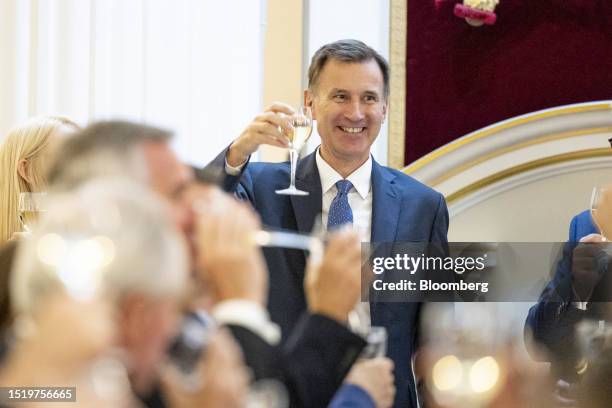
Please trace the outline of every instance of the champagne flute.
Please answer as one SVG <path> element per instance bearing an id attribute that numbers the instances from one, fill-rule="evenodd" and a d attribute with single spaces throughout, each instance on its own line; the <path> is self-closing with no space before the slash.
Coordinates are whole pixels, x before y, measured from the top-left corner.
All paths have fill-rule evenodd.
<path id="1" fill-rule="evenodd" d="M 590 209 L 591 217 L 593 221 L 594 224 L 597 210 L 597 204 L 599 199 L 600 193 L 600 188 L 598 187 L 593 187 L 590 202 Z"/>
<path id="2" fill-rule="evenodd" d="M 370 359 L 382 357 L 385 357 L 387 353 L 387 349 L 388 335 L 386 328 L 381 326 L 371 326 L 368 333 L 366 335 L 366 339 L 367 343 L 361 354 L 361 358 L 366 359 Z"/>
<path id="3" fill-rule="evenodd" d="M 504 387 L 507 367 L 505 354 L 507 345 L 507 336 L 496 317 L 500 314 L 497 304 L 466 303 L 457 312 L 454 305 L 442 303 L 431 303 L 423 310 L 423 318 L 424 346 L 420 352 L 425 372 L 421 373 L 426 379 L 428 391 L 437 404 L 448 408 L 463 407 L 479 408 L 488 406 Z"/>
<path id="4" fill-rule="evenodd" d="M 606 231 L 603 230 L 603 226 L 598 222 L 598 212 L 606 187 L 594 187 L 592 191 L 590 203 L 590 208 L 591 218 L 594 225 L 600 234 L 606 239 Z"/>
<path id="5" fill-rule="evenodd" d="M 311 234 L 304 234 L 292 230 L 274 229 L 269 229 L 264 226 L 263 228 L 253 232 L 246 238 L 254 244 L 263 247 L 274 247 L 295 249 L 312 252 L 315 251 L 322 253 L 325 242 L 325 237 L 321 230 L 320 225 L 316 223 Z M 195 214 L 205 214 L 210 211 L 214 211 L 214 208 L 219 204 L 208 202 L 203 199 L 196 199 L 191 207 Z"/>
<path id="6" fill-rule="evenodd" d="M 590 364 L 597 360 L 602 352 L 607 348 L 612 347 L 612 328 L 606 326 L 605 320 L 583 320 L 576 325 L 575 330 L 576 337 L 578 341 L 579 351 L 579 361 L 575 368 L 578 375 L 583 375 L 587 370 Z"/>
<path id="7" fill-rule="evenodd" d="M 271 378 L 269 379 L 261 379 L 253 383 L 250 387 L 246 399 L 245 408 L 285 408 L 289 407 L 289 401 L 288 392 L 285 386 L 279 381 Z"/>
<path id="8" fill-rule="evenodd" d="M 288 188 L 280 190 L 276 190 L 276 194 L 285 195 L 289 195 L 304 196 L 309 195 L 309 192 L 297 189 L 295 185 L 295 176 L 298 157 L 299 153 L 312 133 L 312 116 L 310 107 L 304 106 L 299 108 L 297 112 L 291 116 L 291 120 L 293 127 L 293 132 L 289 137 L 290 141 L 289 148 L 291 172 L 290 186 Z"/>
<path id="9" fill-rule="evenodd" d="M 19 195 L 18 211 L 19 213 L 19 221 L 22 227 L 23 232 L 30 233 L 41 212 L 45 211 L 45 207 L 46 193 L 40 193 L 24 192 Z"/>

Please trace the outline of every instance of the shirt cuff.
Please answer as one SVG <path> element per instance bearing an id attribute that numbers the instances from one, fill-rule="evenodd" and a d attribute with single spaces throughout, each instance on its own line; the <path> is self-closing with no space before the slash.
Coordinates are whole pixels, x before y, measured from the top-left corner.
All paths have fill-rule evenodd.
<path id="1" fill-rule="evenodd" d="M 247 163 L 248 159 L 236 167 L 230 166 L 227 161 L 227 157 L 225 160 L 225 171 L 228 175 L 233 176 L 239 176 L 242 170 L 246 163 Z"/>
<path id="2" fill-rule="evenodd" d="M 571 302 L 573 303 L 571 304 L 577 309 L 585 311 L 588 309 L 589 299 L 591 298 L 593 291 L 587 296 L 587 300 L 586 301 L 582 301 L 578 295 L 573 285 L 572 284 L 572 288 L 573 296 L 579 300 Z"/>
<path id="3" fill-rule="evenodd" d="M 584 302 L 572 302 L 573 306 L 577 309 L 585 311 L 588 309 L 588 301 Z"/>
<path id="4" fill-rule="evenodd" d="M 279 343 L 280 339 L 280 331 L 278 326 L 270 320 L 268 312 L 259 304 L 255 302 L 246 300 L 228 300 L 219 303 L 212 309 L 212 315 L 218 324 L 231 324 L 241 326 L 248 329 L 258 335 L 271 345 L 275 345 Z"/>

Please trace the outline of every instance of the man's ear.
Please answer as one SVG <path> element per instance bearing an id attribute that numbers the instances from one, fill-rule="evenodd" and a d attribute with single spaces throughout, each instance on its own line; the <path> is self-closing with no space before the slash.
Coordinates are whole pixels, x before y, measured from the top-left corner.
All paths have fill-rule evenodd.
<path id="1" fill-rule="evenodd" d="M 18 162 L 17 171 L 18 173 L 21 178 L 29 184 L 31 185 L 32 183 L 31 176 L 30 178 L 29 171 L 29 164 L 27 160 L 26 159 L 22 159 Z"/>
<path id="2" fill-rule="evenodd" d="M 385 99 L 383 107 L 383 118 L 382 123 L 384 123 L 387 117 L 388 109 L 388 99 Z"/>
<path id="3" fill-rule="evenodd" d="M 314 102 L 313 104 L 314 99 L 314 95 L 310 89 L 306 89 L 305 91 L 304 89 L 304 103 L 303 101 L 304 106 L 307 106 L 311 108 L 313 119 L 317 120 L 316 119 L 315 115 Z"/>

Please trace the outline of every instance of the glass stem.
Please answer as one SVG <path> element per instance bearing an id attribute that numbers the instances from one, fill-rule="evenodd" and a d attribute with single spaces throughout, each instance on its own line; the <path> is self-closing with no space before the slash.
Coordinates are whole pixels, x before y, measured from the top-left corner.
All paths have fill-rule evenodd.
<path id="1" fill-rule="evenodd" d="M 289 150 L 290 160 L 291 170 L 290 189 L 295 189 L 295 178 L 297 165 L 298 157 L 298 152 L 296 149 L 290 148 Z"/>

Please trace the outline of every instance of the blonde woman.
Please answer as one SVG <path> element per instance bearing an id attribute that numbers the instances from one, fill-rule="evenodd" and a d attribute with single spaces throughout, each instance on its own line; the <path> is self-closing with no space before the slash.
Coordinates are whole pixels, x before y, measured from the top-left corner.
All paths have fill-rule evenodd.
<path id="1" fill-rule="evenodd" d="M 4 245 L 17 232 L 22 231 L 18 219 L 18 204 L 20 192 L 38 192 L 46 190 L 46 169 L 55 144 L 61 138 L 79 129 L 77 124 L 64 117 L 45 116 L 33 118 L 11 129 L 0 146 L 0 198 L 1 202 L 0 219 L 0 246 Z"/>

